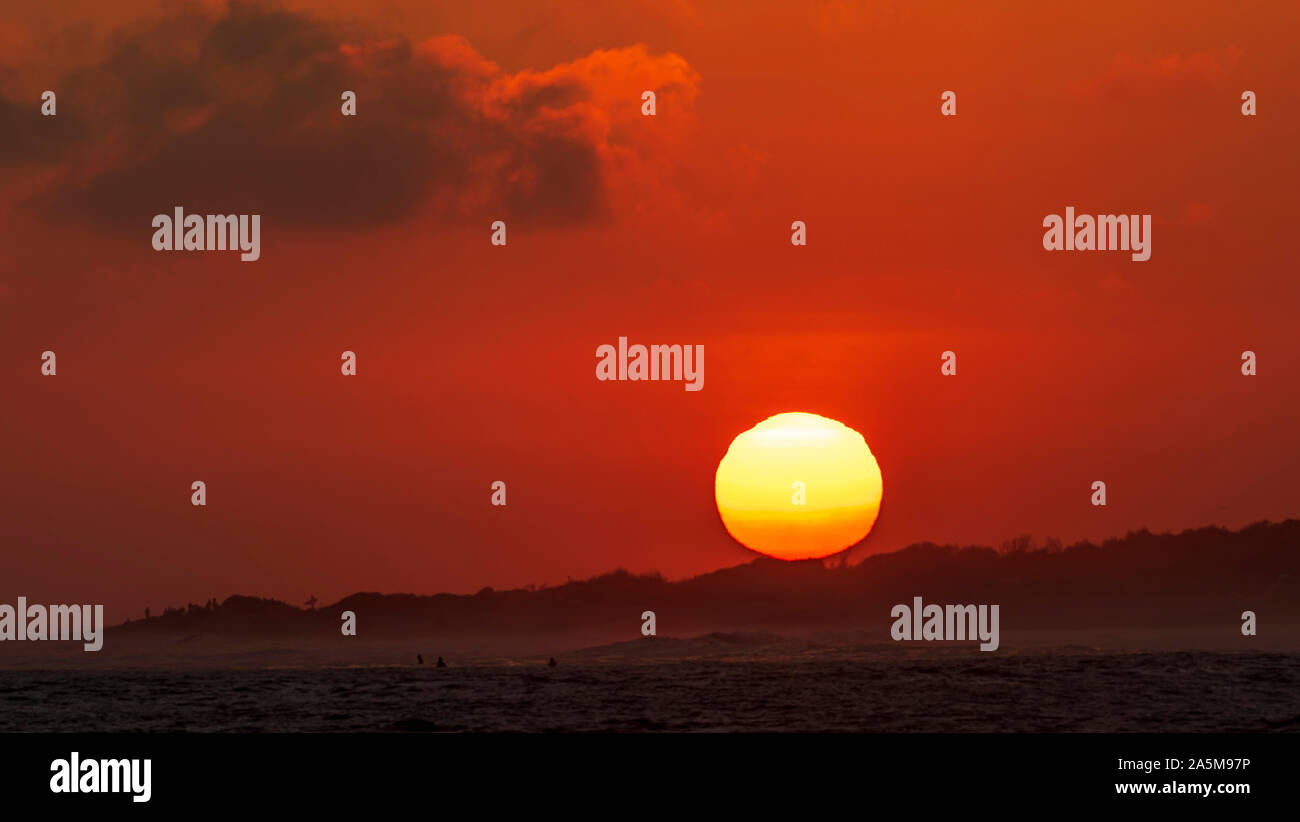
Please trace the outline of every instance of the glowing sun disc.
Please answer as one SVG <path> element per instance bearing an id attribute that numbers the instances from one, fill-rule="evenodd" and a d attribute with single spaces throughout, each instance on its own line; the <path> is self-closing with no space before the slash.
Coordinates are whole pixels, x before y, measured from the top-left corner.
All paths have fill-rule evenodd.
<path id="1" fill-rule="evenodd" d="M 815 414 L 796 412 L 774 415 L 735 437 L 718 467 L 715 479 L 715 496 L 720 517 L 728 533 L 744 546 L 765 555 L 788 560 L 820 558 L 842 551 L 862 540 L 870 531 L 878 515 L 883 489 L 880 468 L 861 434 L 838 422 Z"/>

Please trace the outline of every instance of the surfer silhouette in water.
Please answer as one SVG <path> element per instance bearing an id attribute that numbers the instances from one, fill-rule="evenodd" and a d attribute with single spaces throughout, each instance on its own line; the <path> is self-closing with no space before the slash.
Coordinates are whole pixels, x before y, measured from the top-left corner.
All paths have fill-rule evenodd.
<path id="1" fill-rule="evenodd" d="M 418 654 L 417 655 L 417 660 L 418 664 L 423 665 L 424 661 L 422 655 Z"/>
<path id="2" fill-rule="evenodd" d="M 551 657 L 547 663 L 548 667 L 552 668 L 557 667 L 557 663 L 554 657 Z"/>
<path id="3" fill-rule="evenodd" d="M 446 668 L 447 666 L 442 656 L 437 657 L 436 668 Z"/>

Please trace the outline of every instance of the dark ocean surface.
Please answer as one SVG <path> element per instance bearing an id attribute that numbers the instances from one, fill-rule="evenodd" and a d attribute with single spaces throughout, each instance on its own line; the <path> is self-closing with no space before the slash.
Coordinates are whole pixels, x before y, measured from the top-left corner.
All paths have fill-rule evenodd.
<path id="1" fill-rule="evenodd" d="M 1129 653 L 1047 652 L 1010 655 L 978 654 L 906 657 L 866 649 L 813 657 L 760 648 L 726 658 L 635 659 L 573 655 L 551 669 L 538 659 L 434 665 L 161 669 L 0 670 L 0 731 L 113 732 L 524 732 L 761 731 L 816 732 L 1101 732 L 1300 731 L 1300 653 L 1187 652 Z"/>

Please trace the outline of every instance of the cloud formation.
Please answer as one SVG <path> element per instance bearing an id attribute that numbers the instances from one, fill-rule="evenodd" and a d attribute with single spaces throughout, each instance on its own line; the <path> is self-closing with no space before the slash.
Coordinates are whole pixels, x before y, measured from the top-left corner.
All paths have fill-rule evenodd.
<path id="1" fill-rule="evenodd" d="M 495 217 L 566 223 L 596 220 L 609 211 L 613 186 L 627 184 L 626 175 L 658 152 L 698 90 L 699 75 L 677 54 L 651 55 L 643 45 L 604 51 L 543 71 L 504 72 L 457 35 L 445 35 L 414 43 L 402 38 L 351 41 L 331 24 L 291 11 L 237 1 L 217 11 L 194 6 L 120 36 L 103 62 L 60 79 L 58 117 L 41 117 L 35 102 L 0 98 L 0 168 L 10 177 L 26 175 L 41 180 L 28 204 L 54 213 L 82 215 L 103 223 L 134 222 L 180 203 L 195 213 L 263 213 L 283 224 L 330 226 L 385 223 L 400 219 L 427 203 L 444 219 Z M 640 92 L 655 89 L 670 121 L 656 130 L 640 123 Z M 342 91 L 356 92 L 358 117 L 340 115 Z"/>

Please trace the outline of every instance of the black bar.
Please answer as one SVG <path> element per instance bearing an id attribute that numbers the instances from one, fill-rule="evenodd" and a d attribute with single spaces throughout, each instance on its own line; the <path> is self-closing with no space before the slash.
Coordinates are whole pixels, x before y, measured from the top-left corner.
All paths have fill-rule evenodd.
<path id="1" fill-rule="evenodd" d="M 1293 794 L 1298 737 L 1293 735 L 1171 734 L 968 734 L 830 735 L 662 734 L 628 735 L 281 734 L 277 735 L 7 734 L 0 743 L 0 786 L 6 808 L 24 805 L 50 809 L 205 812 L 265 809 L 279 812 L 327 812 L 349 807 L 495 816 L 505 807 L 544 815 L 580 813 L 614 817 L 657 810 L 679 816 L 684 808 L 800 812 L 812 816 L 845 802 L 865 819 L 889 806 L 918 810 L 949 809 L 1056 812 L 1079 807 L 1143 807 L 1147 813 L 1198 806 L 1225 813 L 1255 803 L 1286 803 Z M 134 803 L 130 793 L 53 793 L 51 763 L 76 751 L 83 765 L 87 759 L 150 759 L 150 799 Z M 1172 784 L 1248 785 L 1248 793 L 1120 795 L 1116 784 Z M 1119 770 L 1119 761 L 1181 761 L 1178 770 Z"/>

